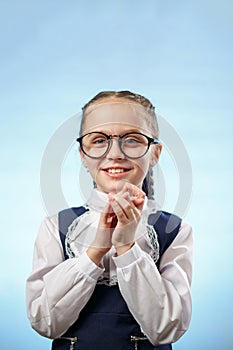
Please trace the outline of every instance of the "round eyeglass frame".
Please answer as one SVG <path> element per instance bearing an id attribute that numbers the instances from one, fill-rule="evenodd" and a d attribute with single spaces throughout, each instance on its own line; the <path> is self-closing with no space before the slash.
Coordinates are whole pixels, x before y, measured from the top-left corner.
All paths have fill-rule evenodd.
<path id="1" fill-rule="evenodd" d="M 81 149 L 86 156 L 93 159 L 99 159 L 103 157 L 107 154 L 111 147 L 113 138 L 117 136 L 118 140 L 119 147 L 122 153 L 125 156 L 130 159 L 137 159 L 141 158 L 147 153 L 149 149 L 151 144 L 156 144 L 160 143 L 158 139 L 150 137 L 142 133 L 138 132 L 129 132 L 122 135 L 108 135 L 102 132 L 100 132 L 94 131 L 96 132 L 91 132 L 81 136 L 75 140 L 79 142 Z M 124 151 L 122 148 L 122 139 L 126 136 L 131 134 L 138 134 L 144 136 L 148 141 L 148 143 L 147 148 L 143 154 L 137 157 L 128 156 Z M 108 144 L 106 151 L 100 156 L 92 156 L 87 153 L 86 152 L 84 148 L 83 149 L 82 139 L 88 135 L 94 134 L 98 134 L 97 133 L 102 135 L 106 137 Z"/>

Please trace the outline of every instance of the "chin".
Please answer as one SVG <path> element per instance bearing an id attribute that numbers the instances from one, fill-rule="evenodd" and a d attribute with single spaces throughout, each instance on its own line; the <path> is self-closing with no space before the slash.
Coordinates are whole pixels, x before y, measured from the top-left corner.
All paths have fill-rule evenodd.
<path id="1" fill-rule="evenodd" d="M 129 183 L 138 187 L 139 188 L 141 188 L 141 183 L 137 184 L 130 181 L 126 179 L 123 180 L 113 181 L 106 183 L 98 185 L 97 184 L 97 189 L 102 192 L 107 193 L 114 192 L 112 193 L 117 193 L 121 191 L 125 185 L 125 184 Z"/>

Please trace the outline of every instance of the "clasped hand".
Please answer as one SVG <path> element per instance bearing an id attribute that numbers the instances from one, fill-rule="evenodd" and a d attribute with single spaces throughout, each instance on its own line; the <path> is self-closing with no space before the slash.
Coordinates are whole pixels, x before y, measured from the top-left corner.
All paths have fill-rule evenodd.
<path id="1" fill-rule="evenodd" d="M 108 195 L 108 202 L 103 213 L 101 213 L 98 227 L 95 239 L 89 248 L 87 252 L 89 256 L 94 262 L 98 264 L 104 255 L 114 246 L 118 255 L 122 254 L 133 246 L 136 229 L 140 219 L 145 197 L 145 193 L 137 187 L 127 183 L 120 192 L 116 194 L 110 193 Z"/>

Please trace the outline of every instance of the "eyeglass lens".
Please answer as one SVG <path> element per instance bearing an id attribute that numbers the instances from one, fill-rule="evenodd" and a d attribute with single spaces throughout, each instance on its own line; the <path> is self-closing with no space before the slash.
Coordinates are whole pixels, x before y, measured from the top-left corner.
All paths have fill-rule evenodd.
<path id="1" fill-rule="evenodd" d="M 142 134 L 138 133 L 131 133 L 122 137 L 118 137 L 118 140 L 121 151 L 127 156 L 133 158 L 138 158 L 142 156 L 147 152 L 148 146 L 148 141 L 147 137 Z M 96 158 L 103 156 L 108 150 L 111 144 L 112 140 L 105 135 L 97 132 L 93 132 L 84 136 L 82 139 L 82 147 L 85 153 L 91 157 Z"/>

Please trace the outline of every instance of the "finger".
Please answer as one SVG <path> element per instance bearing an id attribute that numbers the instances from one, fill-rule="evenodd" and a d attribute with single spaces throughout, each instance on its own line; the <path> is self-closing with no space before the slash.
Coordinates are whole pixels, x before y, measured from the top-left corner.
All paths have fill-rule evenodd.
<path id="1" fill-rule="evenodd" d="M 131 201 L 129 195 L 130 194 L 125 193 L 124 196 L 125 198 L 124 198 L 120 196 L 116 198 L 111 198 L 110 202 L 113 209 L 119 221 L 123 223 L 126 223 L 130 221 L 138 221 L 140 218 L 140 213 L 139 211 Z M 127 201 L 127 196 L 128 196 L 128 200 Z"/>
<path id="2" fill-rule="evenodd" d="M 138 216 L 142 210 L 142 209 L 144 202 L 144 198 L 132 199 L 132 197 L 130 197 L 130 195 L 129 191 L 123 193 L 119 193 L 113 197 L 115 198 L 115 199 L 122 208 L 124 211 L 127 217 L 131 220 L 134 218 L 138 219 Z"/>
<path id="3" fill-rule="evenodd" d="M 144 201 L 144 196 L 140 198 L 135 197 L 131 197 L 128 191 L 124 193 L 123 192 L 122 197 L 130 203 L 132 208 L 136 213 L 138 209 L 140 210 L 141 213 L 143 207 Z M 137 210 L 135 210 L 136 208 Z"/>
<path id="4" fill-rule="evenodd" d="M 112 208 L 112 209 L 117 217 L 117 219 L 121 222 L 127 222 L 128 220 L 128 218 L 125 211 L 118 201 L 113 197 L 111 197 L 110 199 L 109 197 L 110 204 Z M 125 201 L 126 205 L 130 205 L 129 202 Z"/>
<path id="5" fill-rule="evenodd" d="M 134 195 L 138 197 L 145 196 L 145 193 L 137 186 L 130 183 L 126 183 L 123 188 L 122 191 L 129 191 L 133 194 L 131 195 Z"/>
<path id="6" fill-rule="evenodd" d="M 104 208 L 102 214 L 106 214 L 104 215 L 109 214 L 113 213 L 112 209 L 108 201 Z"/>
<path id="7" fill-rule="evenodd" d="M 138 221 L 140 219 L 141 215 L 141 210 L 139 209 L 142 209 L 144 202 L 144 198 L 140 198 L 132 199 L 129 194 L 129 192 L 125 192 L 124 197 L 124 198 L 130 202 L 131 206 L 131 218 L 133 215 L 134 220 Z"/>
<path id="8" fill-rule="evenodd" d="M 123 187 L 122 192 L 129 192 L 132 200 L 140 199 L 141 198 L 145 198 L 146 194 L 139 188 L 136 186 L 129 183 L 128 183 Z"/>
<path id="9" fill-rule="evenodd" d="M 145 200 L 145 198 L 136 198 L 132 200 L 132 201 L 136 207 L 140 212 L 142 211 Z"/>
<path id="10" fill-rule="evenodd" d="M 108 229 L 111 225 L 112 219 L 112 217 L 115 216 L 115 215 L 110 204 L 108 202 L 103 211 L 100 215 L 99 223 L 99 227 L 103 228 L 108 227 Z"/>
<path id="11" fill-rule="evenodd" d="M 145 197 L 145 193 L 139 189 L 135 186 L 130 184 L 128 184 L 124 186 L 123 190 L 116 194 L 114 193 L 109 193 L 109 198 L 115 198 L 118 202 L 121 197 L 122 197 L 126 199 L 133 204 L 137 206 L 140 206 L 144 201 Z M 131 190 L 134 189 L 134 192 Z"/>
<path id="12" fill-rule="evenodd" d="M 124 193 L 121 192 L 113 196 L 110 195 L 110 202 L 114 200 L 119 206 L 123 211 L 127 211 L 127 208 L 133 207 L 134 205 L 131 200 L 130 197 L 129 192 L 126 192 Z"/>
<path id="13" fill-rule="evenodd" d="M 130 198 L 133 204 L 141 211 L 142 211 L 145 199 L 145 193 L 136 186 L 131 184 L 128 184 L 128 186 L 125 186 L 125 191 L 128 187 L 128 191 L 126 193 L 130 191 L 134 194 L 130 197 Z"/>

